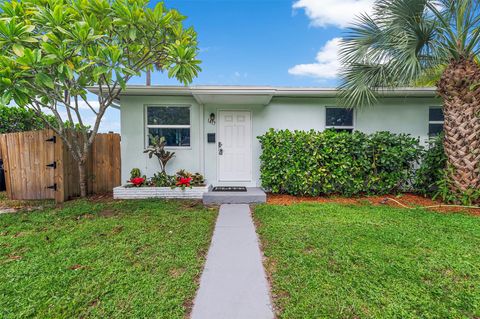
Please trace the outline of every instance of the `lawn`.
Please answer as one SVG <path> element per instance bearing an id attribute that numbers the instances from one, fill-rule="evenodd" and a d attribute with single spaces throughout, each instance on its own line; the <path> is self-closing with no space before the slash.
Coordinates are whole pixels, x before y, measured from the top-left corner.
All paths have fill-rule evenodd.
<path id="1" fill-rule="evenodd" d="M 443 214 L 418 210 L 408 210 L 366 205 L 360 206 L 348 206 L 336 204 L 299 204 L 290 206 L 261 205 L 257 207 L 254 214 L 266 258 L 266 267 L 273 285 L 272 291 L 279 318 L 480 318 L 480 218 L 461 214 Z"/>
<path id="2" fill-rule="evenodd" d="M 181 201 L 144 200 L 140 201 L 107 201 L 99 202 L 78 200 L 64 204 L 63 208 L 56 209 L 48 205 L 40 211 L 0 215 L 0 318 L 36 317 L 41 318 L 184 318 L 188 312 L 198 286 L 198 280 L 210 241 L 217 210 L 207 209 L 197 203 Z"/>

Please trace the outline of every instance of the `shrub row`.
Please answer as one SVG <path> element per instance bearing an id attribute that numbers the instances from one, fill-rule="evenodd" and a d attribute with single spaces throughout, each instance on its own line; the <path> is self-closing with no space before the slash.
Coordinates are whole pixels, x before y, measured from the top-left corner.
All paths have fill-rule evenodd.
<path id="1" fill-rule="evenodd" d="M 323 132 L 309 131 L 293 131 L 285 130 L 277 131 L 272 129 L 265 134 L 258 137 L 262 146 L 261 165 L 261 178 L 263 187 L 274 193 L 285 193 L 295 195 L 305 195 L 314 196 L 327 194 L 339 194 L 349 196 L 359 194 L 382 194 L 393 193 L 413 184 L 413 179 L 415 171 L 414 166 L 422 156 L 422 148 L 419 144 L 419 140 L 405 134 L 394 134 L 387 132 L 379 132 L 369 135 L 359 132 L 348 133 L 329 130 Z"/>

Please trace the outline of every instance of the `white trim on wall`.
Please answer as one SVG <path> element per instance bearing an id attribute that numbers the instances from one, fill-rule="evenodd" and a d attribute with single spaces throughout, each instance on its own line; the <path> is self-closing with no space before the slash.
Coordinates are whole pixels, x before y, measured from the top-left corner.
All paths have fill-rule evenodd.
<path id="1" fill-rule="evenodd" d="M 205 151 L 206 153 L 205 146 L 206 148 L 205 141 L 205 136 L 206 132 L 204 128 L 205 124 L 204 122 L 205 118 L 204 113 L 204 106 L 203 104 L 199 104 L 200 121 L 199 126 L 199 146 L 200 144 L 199 153 L 199 159 L 200 161 L 199 165 L 201 173 L 201 174 L 205 176 Z"/>

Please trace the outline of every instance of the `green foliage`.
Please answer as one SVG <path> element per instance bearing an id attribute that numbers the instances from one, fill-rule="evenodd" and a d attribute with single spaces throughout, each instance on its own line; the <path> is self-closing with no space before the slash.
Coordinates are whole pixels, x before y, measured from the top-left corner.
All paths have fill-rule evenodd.
<path id="1" fill-rule="evenodd" d="M 190 184 L 193 186 L 204 186 L 205 184 L 205 180 L 203 175 L 197 172 L 198 173 L 191 173 L 184 169 L 182 169 L 176 172 L 176 177 L 177 179 L 182 178 L 192 178 L 192 179 Z"/>
<path id="2" fill-rule="evenodd" d="M 141 177 L 142 177 L 141 174 L 141 170 L 138 168 L 133 168 L 130 172 L 130 179 Z"/>
<path id="3" fill-rule="evenodd" d="M 176 10 L 167 9 L 161 1 L 151 8 L 148 0 L 88 0 L 7 0 L 0 3 L 0 103 L 7 104 L 13 99 L 18 106 L 28 106 L 39 112 L 48 108 L 55 117 L 57 126 L 54 130 L 63 140 L 74 159 L 78 162 L 79 171 L 84 170 L 89 154 L 89 150 L 94 140 L 105 112 L 116 101 L 130 79 L 156 67 L 186 85 L 198 75 L 200 62 L 197 58 L 198 49 L 196 33 L 193 28 L 183 28 L 185 17 Z M 79 177 L 80 194 L 83 198 L 87 193 L 87 184 L 85 173 Z M 86 97 L 89 89 L 96 92 L 98 105 L 92 105 Z M 85 106 L 94 114 L 92 123 L 87 123 L 82 110 Z M 80 138 L 69 138 L 70 128 L 75 128 Z"/>
<path id="4" fill-rule="evenodd" d="M 443 202 L 450 203 L 465 205 L 470 206 L 468 205 L 478 204 L 480 201 L 480 189 L 472 188 L 465 190 L 452 190 L 453 183 L 450 178 L 452 168 L 447 166 L 440 176 L 440 179 L 437 180 L 435 185 L 437 190 L 433 194 L 433 199 L 440 198 Z"/>
<path id="5" fill-rule="evenodd" d="M 197 172 L 192 175 L 192 185 L 195 186 L 204 186 L 205 184 L 205 180 L 203 175 Z"/>
<path id="6" fill-rule="evenodd" d="M 443 146 L 443 135 L 440 135 L 429 142 L 428 148 L 423 152 L 420 166 L 415 173 L 414 186 L 415 191 L 425 195 L 434 195 L 438 190 L 438 183 L 444 178 L 447 161 Z"/>
<path id="7" fill-rule="evenodd" d="M 170 187 L 175 186 L 176 182 L 176 177 L 172 175 L 169 175 L 164 172 L 157 172 L 159 173 L 155 173 L 153 177 L 151 178 L 149 182 L 149 186 L 162 187 Z"/>
<path id="8" fill-rule="evenodd" d="M 38 117 L 36 113 L 31 109 L 20 107 L 11 107 L 0 105 L 0 134 L 7 133 L 27 131 L 44 129 L 50 127 L 43 121 L 45 120 L 54 126 L 56 122 L 54 117 L 49 115 L 43 115 L 42 118 Z"/>
<path id="9" fill-rule="evenodd" d="M 340 50 L 340 59 L 343 66 L 340 86 L 343 105 L 355 107 L 374 104 L 384 88 L 408 86 L 414 83 L 432 84 L 440 75 L 448 64 L 455 60 L 472 59 L 478 55 L 480 42 L 480 21 L 478 17 L 480 2 L 471 0 L 376 0 L 371 14 L 361 14 L 344 37 Z"/>
<path id="10" fill-rule="evenodd" d="M 143 153 L 147 153 L 150 159 L 155 155 L 159 162 L 162 172 L 165 173 L 167 162 L 168 164 L 169 160 L 175 156 L 175 152 L 166 151 L 165 149 L 166 145 L 166 141 L 164 137 L 150 136 L 151 142 L 149 146 L 145 149 Z"/>
<path id="11" fill-rule="evenodd" d="M 197 276 L 201 273 L 215 221 L 216 211 L 193 203 L 181 201 L 156 200 L 112 201 L 97 201 L 78 200 L 66 203 L 60 207 L 44 208 L 12 214 L 0 214 L 0 318 L 159 318 L 182 319 L 187 317 L 189 309 L 185 306 L 193 300 L 198 286 Z"/>
<path id="12" fill-rule="evenodd" d="M 424 70 L 422 74 L 421 74 L 416 78 L 412 84 L 412 86 L 417 87 L 435 87 L 440 79 L 447 66 L 448 65 L 442 64 L 439 65 L 429 69 Z"/>
<path id="13" fill-rule="evenodd" d="M 478 202 L 480 198 L 480 189 L 469 189 L 465 191 L 452 191 L 452 182 L 449 177 L 449 169 L 447 163 L 447 159 L 443 145 L 443 135 L 441 135 L 430 141 L 429 146 L 422 154 L 420 167 L 416 170 L 413 186 L 415 192 L 430 196 L 434 199 L 438 198 L 447 203 L 455 203 L 465 205 L 471 205 Z"/>
<path id="14" fill-rule="evenodd" d="M 133 1 L 121 0 L 117 1 L 97 0 L 88 1 L 64 0 L 41 1 L 37 0 L 26 0 L 22 1 L 3 1 L 0 7 L 0 43 L 2 50 L 0 57 L 0 88 L 3 93 L 3 99 L 8 101 L 13 98 L 18 105 L 26 105 L 35 101 L 45 106 L 53 102 L 69 102 L 64 99 L 64 91 L 69 92 L 72 97 L 85 97 L 89 86 L 102 85 L 109 100 L 113 90 L 124 89 L 127 81 L 132 77 L 155 66 L 160 69 L 167 71 L 168 75 L 186 84 L 190 83 L 200 70 L 196 55 L 198 50 L 195 31 L 191 28 L 184 29 L 182 24 L 185 17 L 175 10 L 167 9 L 162 2 L 150 9 L 148 0 Z"/>
<path id="15" fill-rule="evenodd" d="M 421 153 L 421 148 L 417 139 L 404 134 L 397 135 L 387 132 L 378 132 L 369 136 L 361 132 L 345 133 L 339 133 L 328 130 L 324 132 L 308 131 L 296 131 L 292 132 L 288 130 L 276 131 L 272 129 L 264 135 L 259 137 L 262 147 L 261 164 L 261 175 L 262 185 L 274 193 L 286 193 L 296 195 L 304 195 L 315 196 L 323 194 L 341 194 L 346 196 L 361 194 L 383 194 L 395 192 L 405 188 L 411 180 L 414 172 L 413 165 L 419 160 Z"/>
<path id="16" fill-rule="evenodd" d="M 398 209 L 384 206 L 323 204 L 300 204 L 288 206 L 260 205 L 255 208 L 254 216 L 258 225 L 257 230 L 263 244 L 268 272 L 271 279 L 275 305 L 280 312 L 276 318 L 332 318 L 392 319 L 477 318 L 480 314 L 480 223 L 478 217 L 464 214 L 440 214 L 419 209 L 413 210 Z"/>
<path id="17" fill-rule="evenodd" d="M 147 180 L 144 174 L 142 177 L 140 169 L 135 168 L 130 171 L 130 179 L 137 177 L 141 177 L 145 178 L 145 183 L 140 186 L 161 187 L 175 187 L 179 178 L 192 178 L 190 185 L 193 186 L 205 186 L 205 180 L 203 176 L 199 173 L 195 173 L 193 174 L 183 169 L 178 171 L 175 175 L 169 175 L 163 171 L 156 173 L 152 177 Z"/>

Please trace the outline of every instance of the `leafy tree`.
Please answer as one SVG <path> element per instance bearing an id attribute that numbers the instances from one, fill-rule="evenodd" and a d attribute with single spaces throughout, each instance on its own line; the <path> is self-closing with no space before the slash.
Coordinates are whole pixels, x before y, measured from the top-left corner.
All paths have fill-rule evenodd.
<path id="1" fill-rule="evenodd" d="M 54 116 L 50 115 L 46 115 L 39 117 L 34 110 L 26 108 L 16 107 L 12 107 L 0 105 L 0 134 L 7 133 L 19 132 L 44 129 L 49 127 L 49 125 L 54 126 L 56 122 Z"/>
<path id="2" fill-rule="evenodd" d="M 195 31 L 191 28 L 184 29 L 182 24 L 185 17 L 175 10 L 165 8 L 163 3 L 157 4 L 154 9 L 148 8 L 148 0 L 87 0 L 23 0 L 3 2 L 0 6 L 0 44 L 2 48 L 0 56 L 0 90 L 4 103 L 13 99 L 17 105 L 30 107 L 40 116 L 44 116 L 41 110 L 50 109 L 56 118 L 56 126 L 52 127 L 61 137 L 77 162 L 79 171 L 81 196 L 86 196 L 87 190 L 85 166 L 90 146 L 94 140 L 105 112 L 126 88 L 126 84 L 131 77 L 152 69 L 154 65 L 185 84 L 190 83 L 200 70 L 196 57 L 198 49 Z M 95 114 L 95 120 L 92 126 L 84 122 L 80 111 L 83 106 Z M 98 107 L 87 100 L 87 89 L 94 86 L 98 89 Z"/>
<path id="3" fill-rule="evenodd" d="M 343 65 L 341 91 L 341 96 L 345 104 L 352 107 L 374 104 L 384 88 L 405 86 L 428 77 L 426 73 L 438 71 L 442 74 L 436 84 L 438 93 L 443 100 L 445 117 L 444 130 L 445 134 L 444 147 L 448 160 L 450 187 L 451 191 L 459 195 L 480 187 L 480 68 L 475 58 L 480 51 L 480 2 L 475 0 L 376 0 L 372 15 L 361 15 L 346 36 L 340 50 L 341 60 Z"/>

